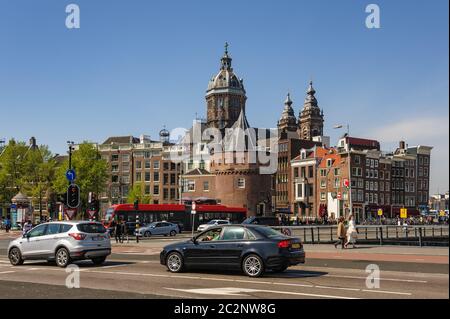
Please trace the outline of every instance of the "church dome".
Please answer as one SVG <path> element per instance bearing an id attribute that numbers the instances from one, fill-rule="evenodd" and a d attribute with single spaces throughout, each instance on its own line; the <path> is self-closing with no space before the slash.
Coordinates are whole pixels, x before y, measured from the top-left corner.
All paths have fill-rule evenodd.
<path id="1" fill-rule="evenodd" d="M 217 75 L 215 76 L 209 81 L 207 93 L 211 93 L 212 90 L 221 89 L 228 89 L 239 92 L 245 93 L 245 91 L 243 83 L 243 79 L 238 78 L 238 77 L 234 72 L 231 66 L 232 59 L 228 53 L 228 45 L 226 42 L 225 47 L 225 52 L 221 60 L 221 68 Z"/>

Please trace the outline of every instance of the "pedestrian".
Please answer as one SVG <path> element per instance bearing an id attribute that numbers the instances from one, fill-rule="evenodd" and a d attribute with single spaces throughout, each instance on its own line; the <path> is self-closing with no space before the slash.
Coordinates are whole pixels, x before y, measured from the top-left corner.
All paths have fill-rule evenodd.
<path id="1" fill-rule="evenodd" d="M 350 215 L 349 218 L 349 226 L 347 230 L 347 241 L 344 247 L 347 248 L 349 243 L 351 243 L 354 249 L 356 246 L 357 231 L 354 220 L 352 215 Z"/>
<path id="2" fill-rule="evenodd" d="M 123 220 L 122 219 L 121 228 L 121 234 L 122 234 L 120 242 L 123 243 L 124 241 L 125 236 L 127 236 L 127 242 L 129 242 L 128 231 L 128 229 L 125 221 Z"/>
<path id="3" fill-rule="evenodd" d="M 337 229 L 337 235 L 339 240 L 334 244 L 334 245 L 337 250 L 337 246 L 341 244 L 341 248 L 344 249 L 345 239 L 346 234 L 345 230 L 344 219 L 342 215 L 340 218 L 339 216 L 339 221 Z"/>
<path id="4" fill-rule="evenodd" d="M 120 221 L 115 224 L 115 237 L 116 243 L 119 243 L 122 237 L 122 226 L 121 221 Z"/>
<path id="5" fill-rule="evenodd" d="M 11 221 L 9 216 L 7 216 L 5 222 L 5 229 L 8 234 L 9 232 L 9 231 L 11 228 Z"/>
<path id="6" fill-rule="evenodd" d="M 28 221 L 23 225 L 23 235 L 26 235 L 33 227 L 33 226 L 30 220 L 26 220 Z"/>

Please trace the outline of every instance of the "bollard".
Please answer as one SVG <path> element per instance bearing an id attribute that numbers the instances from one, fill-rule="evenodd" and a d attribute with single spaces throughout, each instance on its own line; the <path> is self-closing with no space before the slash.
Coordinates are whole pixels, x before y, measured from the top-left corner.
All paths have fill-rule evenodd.
<path id="1" fill-rule="evenodd" d="M 317 227 L 317 231 L 318 233 L 317 238 L 319 244 L 320 242 L 320 227 Z"/>
<path id="2" fill-rule="evenodd" d="M 306 240 L 306 228 L 303 228 L 304 234 L 304 240 L 306 243 L 307 238 Z"/>
<path id="3" fill-rule="evenodd" d="M 383 229 L 384 228 L 380 227 L 380 245 L 383 245 Z"/>
<path id="4" fill-rule="evenodd" d="M 398 226 L 396 226 L 395 230 L 396 228 L 396 239 L 399 239 L 398 232 Z"/>
<path id="5" fill-rule="evenodd" d="M 420 226 L 419 231 L 419 246 L 422 247 L 422 229 Z"/>
<path id="6" fill-rule="evenodd" d="M 314 241 L 314 230 L 311 226 L 311 238 L 312 244 L 316 243 Z"/>
<path id="7" fill-rule="evenodd" d="M 365 238 L 367 241 L 368 237 L 368 230 L 366 226 L 365 231 Z"/>
<path id="8" fill-rule="evenodd" d="M 330 227 L 330 232 L 331 242 L 333 242 L 333 227 Z"/>
<path id="9" fill-rule="evenodd" d="M 386 226 L 386 239 L 389 239 L 389 234 L 388 229 L 389 231 L 389 226 Z"/>

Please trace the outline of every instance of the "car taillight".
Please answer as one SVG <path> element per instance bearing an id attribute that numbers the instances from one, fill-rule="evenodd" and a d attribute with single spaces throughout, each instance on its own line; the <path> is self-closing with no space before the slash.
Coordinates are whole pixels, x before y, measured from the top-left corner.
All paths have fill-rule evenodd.
<path id="1" fill-rule="evenodd" d="M 291 242 L 289 241 L 291 240 L 283 240 L 281 241 L 277 244 L 279 248 L 286 248 L 290 247 Z"/>
<path id="2" fill-rule="evenodd" d="M 87 237 L 86 236 L 85 234 L 75 233 L 70 233 L 69 236 L 70 236 L 76 240 L 83 240 Z"/>

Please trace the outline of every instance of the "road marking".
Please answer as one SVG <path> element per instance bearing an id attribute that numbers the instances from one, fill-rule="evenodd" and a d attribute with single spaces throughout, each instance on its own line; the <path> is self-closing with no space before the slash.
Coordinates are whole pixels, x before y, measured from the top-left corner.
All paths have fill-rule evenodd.
<path id="1" fill-rule="evenodd" d="M 374 279 L 378 279 L 382 281 L 394 281 L 401 282 L 420 283 L 426 283 L 429 281 L 419 280 L 405 279 L 387 278 L 376 278 Z M 356 279 L 361 279 L 365 280 L 367 277 L 350 276 L 340 275 L 323 275 L 323 277 L 343 278 Z"/>
<path id="2" fill-rule="evenodd" d="M 255 293 L 259 292 L 277 294 L 293 295 L 315 297 L 322 298 L 345 299 L 360 299 L 353 297 L 348 297 L 332 295 L 326 295 L 306 293 L 293 292 L 270 290 L 241 288 L 240 288 L 227 287 L 229 288 L 217 288 L 209 289 L 211 288 L 203 289 L 185 289 L 167 288 L 163 288 L 165 289 L 184 292 L 199 294 L 203 294 L 212 295 L 210 294 L 230 296 L 243 295 L 239 292 Z"/>
<path id="3" fill-rule="evenodd" d="M 13 273 L 16 271 L 2 271 L 4 272 L 0 272 L 0 274 L 4 274 Z"/>
<path id="4" fill-rule="evenodd" d="M 337 287 L 314 285 L 308 285 L 296 284 L 284 283 L 265 281 L 258 281 L 244 280 L 221 278 L 207 277 L 195 276 L 173 275 L 154 274 L 144 273 L 126 272 L 104 271 L 95 271 L 87 269 L 84 271 L 95 273 L 114 274 L 127 275 L 138 276 L 159 277 L 189 279 L 198 279 L 208 281 L 216 281 L 235 282 L 242 283 L 259 284 L 263 284 L 285 286 L 295 286 L 307 288 L 325 289 L 338 290 L 357 291 L 366 292 L 374 292 L 390 294 L 407 295 L 411 296 L 412 293 L 392 291 L 376 290 L 369 290 L 356 288 L 344 287 Z"/>
<path id="5" fill-rule="evenodd" d="M 380 290 L 372 290 L 364 289 L 361 291 L 365 292 L 378 293 L 389 294 L 406 295 L 411 296 L 412 294 L 413 293 L 400 292 L 396 292 Z"/>

